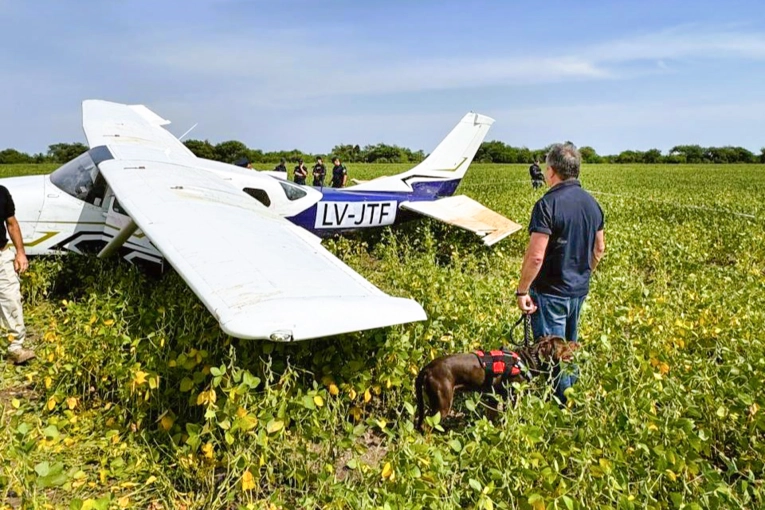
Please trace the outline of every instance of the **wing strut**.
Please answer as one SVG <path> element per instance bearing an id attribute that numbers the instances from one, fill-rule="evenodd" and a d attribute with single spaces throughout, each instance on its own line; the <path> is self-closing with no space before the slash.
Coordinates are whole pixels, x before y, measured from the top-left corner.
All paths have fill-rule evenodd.
<path id="1" fill-rule="evenodd" d="M 131 218 L 128 224 L 123 227 L 118 233 L 98 254 L 98 258 L 104 258 L 110 256 L 115 252 L 131 237 L 138 227 L 135 222 Z"/>

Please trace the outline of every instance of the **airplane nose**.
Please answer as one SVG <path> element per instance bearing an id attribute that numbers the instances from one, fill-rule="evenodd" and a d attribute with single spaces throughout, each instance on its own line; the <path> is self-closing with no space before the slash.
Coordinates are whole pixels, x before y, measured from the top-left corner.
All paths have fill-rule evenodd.
<path id="1" fill-rule="evenodd" d="M 21 225 L 22 234 L 25 241 L 34 237 L 35 226 L 40 217 L 44 202 L 45 196 L 45 175 L 37 175 L 33 176 L 28 176 L 0 179 L 0 185 L 5 186 L 8 190 L 13 200 L 15 207 L 15 216 Z"/>

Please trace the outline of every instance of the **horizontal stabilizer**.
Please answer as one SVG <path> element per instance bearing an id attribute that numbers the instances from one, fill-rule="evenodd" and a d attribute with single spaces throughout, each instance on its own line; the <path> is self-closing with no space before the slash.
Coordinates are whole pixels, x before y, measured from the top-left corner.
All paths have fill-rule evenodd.
<path id="1" fill-rule="evenodd" d="M 490 246 L 521 229 L 520 225 L 491 210 L 474 200 L 464 195 L 460 195 L 432 201 L 402 202 L 401 208 L 419 213 L 429 217 L 473 232 L 481 236 L 484 243 Z"/>

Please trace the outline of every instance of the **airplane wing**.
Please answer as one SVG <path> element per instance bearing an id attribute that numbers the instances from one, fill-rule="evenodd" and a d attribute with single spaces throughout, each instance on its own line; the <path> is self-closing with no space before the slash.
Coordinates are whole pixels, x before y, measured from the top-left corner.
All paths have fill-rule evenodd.
<path id="1" fill-rule="evenodd" d="M 413 300 L 391 297 L 379 290 L 321 246 L 318 238 L 269 211 L 258 202 L 225 181 L 198 168 L 153 161 L 131 161 L 109 160 L 98 165 L 100 170 L 122 207 L 162 253 L 216 318 L 225 332 L 236 337 L 249 339 L 302 340 L 422 320 L 427 317 L 420 305 Z"/>
<path id="2" fill-rule="evenodd" d="M 147 159 L 170 162 L 188 162 L 196 159 L 193 153 L 171 133 L 161 127 L 170 124 L 170 121 L 163 119 L 143 105 L 127 105 L 100 100 L 87 100 L 82 102 L 83 116 L 83 128 L 90 148 L 107 145 L 116 159 Z"/>
<path id="3" fill-rule="evenodd" d="M 449 224 L 460 227 L 478 234 L 486 245 L 490 246 L 519 230 L 522 226 L 487 208 L 478 202 L 464 195 L 459 195 L 432 201 L 416 201 L 404 202 L 399 206 L 403 209 L 413 211 Z"/>

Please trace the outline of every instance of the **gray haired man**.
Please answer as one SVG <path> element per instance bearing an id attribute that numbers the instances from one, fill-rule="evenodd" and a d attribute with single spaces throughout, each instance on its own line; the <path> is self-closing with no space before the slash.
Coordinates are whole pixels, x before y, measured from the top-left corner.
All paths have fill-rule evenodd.
<path id="1" fill-rule="evenodd" d="M 533 209 L 529 228 L 530 238 L 522 266 L 520 279 L 516 293 L 518 305 L 524 314 L 530 314 L 534 337 L 556 335 L 576 343 L 578 335 L 578 321 L 582 305 L 589 291 L 590 277 L 605 252 L 603 212 L 596 200 L 582 188 L 578 178 L 580 172 L 581 156 L 573 144 L 553 144 L 547 156 L 544 177 L 550 189 L 538 200 Z M 556 366 L 554 370 L 556 395 L 563 405 L 568 400 L 563 392 L 578 380 L 578 368 L 574 366 L 566 373 Z"/>

